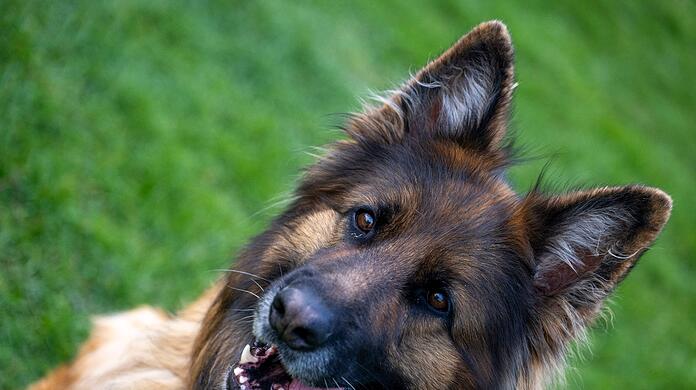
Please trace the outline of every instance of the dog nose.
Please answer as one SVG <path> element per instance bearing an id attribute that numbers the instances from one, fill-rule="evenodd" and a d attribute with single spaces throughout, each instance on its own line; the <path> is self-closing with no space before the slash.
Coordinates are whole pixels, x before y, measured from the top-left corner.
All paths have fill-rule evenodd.
<path id="1" fill-rule="evenodd" d="M 299 350 L 313 350 L 320 346 L 331 336 L 333 329 L 333 314 L 317 295 L 307 288 L 297 287 L 287 287 L 277 293 L 273 300 L 270 310 L 269 321 L 271 326 L 285 343 L 291 348 Z"/>

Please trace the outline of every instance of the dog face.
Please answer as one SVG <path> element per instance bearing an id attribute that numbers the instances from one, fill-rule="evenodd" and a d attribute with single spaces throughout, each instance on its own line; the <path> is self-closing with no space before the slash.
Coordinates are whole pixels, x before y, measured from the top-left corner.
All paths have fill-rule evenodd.
<path id="1" fill-rule="evenodd" d="M 495 357 L 505 351 L 488 351 L 480 341 L 484 338 L 506 339 L 504 346 L 520 345 L 526 308 L 531 300 L 527 286 L 531 285 L 529 264 L 518 253 L 525 251 L 514 228 L 515 196 L 498 177 L 471 169 L 452 174 L 448 168 L 451 161 L 433 161 L 432 156 L 451 146 L 440 144 L 427 145 L 423 142 L 361 152 L 365 165 L 345 189 L 325 196 L 321 207 L 304 213 L 292 232 L 312 231 L 310 243 L 290 246 L 312 248 L 299 256 L 293 252 L 291 271 L 273 282 L 257 306 L 253 332 L 261 341 L 278 346 L 288 373 L 306 382 L 318 385 L 326 378 L 352 378 L 351 383 L 367 383 L 374 381 L 389 387 L 440 388 L 463 383 L 478 384 L 481 367 L 470 369 L 470 363 L 485 364 L 488 372 L 496 366 Z M 334 183 L 345 175 L 340 167 L 328 183 Z M 467 365 L 458 351 L 468 351 Z M 431 372 L 419 373 L 417 367 Z"/>
<path id="2" fill-rule="evenodd" d="M 672 202 L 662 191 L 640 186 L 605 188 L 548 197 L 536 189 L 521 197 L 508 186 L 504 174 L 511 152 L 504 139 L 514 83 L 512 46 L 506 28 L 496 21 L 479 25 L 379 106 L 354 116 L 345 126 L 350 140 L 336 142 L 322 159 L 308 170 L 291 207 L 243 251 L 206 317 L 195 347 L 191 377 L 193 388 L 308 388 L 312 386 L 352 388 L 536 388 L 560 368 L 568 343 L 580 337 L 599 311 L 603 301 L 656 237 L 667 219 Z M 246 343 L 260 342 L 258 363 L 237 365 Z"/>

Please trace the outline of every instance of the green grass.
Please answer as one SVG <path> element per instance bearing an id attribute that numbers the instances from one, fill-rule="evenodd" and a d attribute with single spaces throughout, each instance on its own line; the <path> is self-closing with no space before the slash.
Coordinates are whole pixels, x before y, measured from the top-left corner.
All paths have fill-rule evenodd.
<path id="1" fill-rule="evenodd" d="M 674 214 L 665 232 L 618 291 L 613 303 L 614 326 L 598 326 L 584 360 L 575 360 L 568 382 L 570 388 L 685 388 L 696 383 L 696 212 L 692 202 L 696 185 L 696 98 L 693 78 L 696 73 L 696 4 L 687 1 L 639 2 L 492 2 L 450 1 L 426 8 L 423 2 L 304 2 L 302 6 L 279 2 L 74 1 L 69 3 L 4 0 L 0 5 L 0 388 L 21 388 L 73 354 L 89 330 L 89 315 L 126 309 L 145 302 L 174 310 L 198 295 L 230 261 L 234 252 L 280 210 L 266 207 L 290 192 L 300 167 L 312 159 L 302 152 L 340 136 L 328 128 L 337 121 L 328 114 L 354 110 L 368 89 L 388 89 L 480 21 L 496 18 L 508 23 L 517 49 L 518 87 L 514 125 L 521 143 L 541 154 L 555 154 L 550 177 L 562 183 L 596 185 L 639 182 L 661 187 L 674 197 Z M 520 190 L 530 187 L 544 160 L 514 169 L 512 177 Z"/>

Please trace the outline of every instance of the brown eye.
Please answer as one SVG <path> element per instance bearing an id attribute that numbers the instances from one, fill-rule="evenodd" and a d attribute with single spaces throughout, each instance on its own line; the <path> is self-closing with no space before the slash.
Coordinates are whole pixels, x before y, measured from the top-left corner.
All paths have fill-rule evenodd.
<path id="1" fill-rule="evenodd" d="M 364 233 L 368 233 L 372 231 L 374 227 L 375 223 L 375 216 L 371 211 L 367 210 L 358 210 L 355 215 L 355 224 L 358 229 Z"/>
<path id="2" fill-rule="evenodd" d="M 449 307 L 449 300 L 447 295 L 445 291 L 439 290 L 430 290 L 427 294 L 427 302 L 433 309 L 444 312 L 448 311 Z"/>

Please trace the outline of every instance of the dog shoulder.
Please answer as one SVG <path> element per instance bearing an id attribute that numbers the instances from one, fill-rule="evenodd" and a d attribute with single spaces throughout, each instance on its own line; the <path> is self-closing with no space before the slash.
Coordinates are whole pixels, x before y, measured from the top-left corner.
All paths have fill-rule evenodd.
<path id="1" fill-rule="evenodd" d="M 73 390 L 101 388 L 108 389 L 183 389 L 187 378 L 192 344 L 200 327 L 200 323 L 217 291 L 215 286 L 176 315 L 172 316 L 160 309 L 148 306 L 142 306 L 129 311 L 94 318 L 92 331 L 87 341 L 82 345 L 76 358 L 72 363 L 57 368 L 41 380 L 30 386 L 28 390 L 67 389 Z"/>

